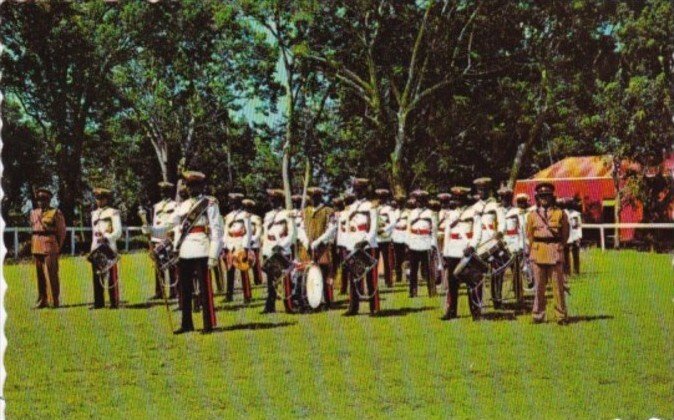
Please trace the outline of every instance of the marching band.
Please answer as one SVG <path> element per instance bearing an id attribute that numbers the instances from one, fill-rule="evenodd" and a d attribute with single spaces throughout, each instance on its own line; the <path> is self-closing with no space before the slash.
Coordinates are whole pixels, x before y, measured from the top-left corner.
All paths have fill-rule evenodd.
<path id="1" fill-rule="evenodd" d="M 358 314 L 360 301 L 368 301 L 371 316 L 380 314 L 379 264 L 383 269 L 384 284 L 390 289 L 407 277 L 410 299 L 418 296 L 419 275 L 426 282 L 428 297 L 436 296 L 438 284 L 445 290 L 443 321 L 456 318 L 460 284 L 466 283 L 469 309 L 474 320 L 480 320 L 484 310 L 483 289 L 489 287 L 494 309 L 503 308 L 503 287 L 506 271 L 512 271 L 512 294 L 521 304 L 524 290 L 534 291 L 533 319 L 537 324 L 545 319 L 545 287 L 549 280 L 553 286 L 557 321 L 562 325 L 567 317 L 565 299 L 568 286 L 565 276 L 571 269 L 569 261 L 573 255 L 575 273 L 579 272 L 580 215 L 573 200 L 555 200 L 553 184 L 543 183 L 536 187 L 536 205 L 530 206 L 528 196 L 503 187 L 497 191 L 499 199 L 492 197 L 492 179 L 480 177 L 474 181 L 476 195 L 472 196 L 470 188 L 457 186 L 431 200 L 428 191 L 414 190 L 408 198 L 381 187 L 370 196 L 370 179 L 354 178 L 349 194 L 327 201 L 325 191 L 318 187 L 307 188 L 307 197 L 293 196 L 293 210 L 285 209 L 283 189 L 266 190 L 271 209 L 262 217 L 255 214 L 256 203 L 240 193 L 229 193 L 229 212 L 222 217 L 217 199 L 204 194 L 207 175 L 196 171 L 184 172 L 177 191 L 175 184 L 160 182 L 161 200 L 154 205 L 150 223 L 142 209 L 139 213 L 155 265 L 154 299 L 178 299 L 183 316 L 177 334 L 193 331 L 192 309 L 203 311 L 203 333 L 210 333 L 216 325 L 212 275 L 225 277 L 216 280 L 222 285 L 226 279 L 225 301 L 233 301 L 236 275 L 241 281 L 244 305 L 252 300 L 251 276 L 256 285 L 266 282 L 267 296 L 262 314 L 276 312 L 276 300 L 281 300 L 286 311 L 292 313 L 330 309 L 334 303 L 336 283 L 340 283 L 339 294 L 348 294 L 347 316 Z M 111 309 L 120 305 L 116 242 L 122 231 L 120 212 L 111 207 L 111 190 L 96 188 L 94 192 L 97 207 L 92 214 L 93 238 L 89 257 L 94 275 L 94 308 L 104 307 L 104 290 L 108 288 Z M 57 265 L 44 270 L 42 253 L 34 251 L 38 265 L 40 307 L 46 306 L 45 274 L 52 277 L 53 302 L 58 306 Z M 32 216 L 34 243 L 47 230 L 36 213 Z M 43 203 L 52 197 L 49 191 L 41 189 L 38 198 Z"/>

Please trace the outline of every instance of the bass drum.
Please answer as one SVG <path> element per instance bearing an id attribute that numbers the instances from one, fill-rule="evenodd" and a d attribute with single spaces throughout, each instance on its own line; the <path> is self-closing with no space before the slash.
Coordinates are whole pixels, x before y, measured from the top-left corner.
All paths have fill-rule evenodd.
<path id="1" fill-rule="evenodd" d="M 310 308 L 315 309 L 319 308 L 323 299 L 323 276 L 320 267 L 316 264 L 311 264 L 305 269 L 304 282 L 304 290 L 307 302 Z"/>

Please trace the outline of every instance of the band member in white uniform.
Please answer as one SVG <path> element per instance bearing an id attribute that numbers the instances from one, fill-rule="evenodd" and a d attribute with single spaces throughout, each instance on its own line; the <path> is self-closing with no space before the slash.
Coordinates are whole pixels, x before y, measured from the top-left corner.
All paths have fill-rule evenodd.
<path id="1" fill-rule="evenodd" d="M 478 201 L 473 205 L 476 215 L 480 218 L 481 230 L 478 231 L 478 238 L 477 242 L 478 246 L 496 237 L 503 237 L 502 233 L 505 227 L 504 213 L 500 209 L 500 205 L 498 201 L 491 196 L 491 188 L 492 182 L 491 178 L 483 177 L 473 181 L 477 191 Z M 491 293 L 494 309 L 500 309 L 502 305 L 502 291 L 503 275 L 491 276 Z"/>
<path id="2" fill-rule="evenodd" d="M 150 236 L 151 246 L 156 246 L 164 241 L 173 228 L 172 224 L 173 214 L 176 210 L 178 203 L 174 200 L 175 188 L 175 184 L 165 181 L 158 182 L 162 199 L 153 206 L 153 212 L 152 225 L 148 228 L 144 226 L 142 229 L 143 233 Z M 155 268 L 155 293 L 152 299 L 161 299 L 164 297 L 163 292 L 163 284 L 167 279 L 170 285 L 169 294 L 170 299 L 177 297 L 177 271 L 174 266 L 166 273 L 160 272 Z M 143 218 L 145 213 L 143 209 Z"/>
<path id="3" fill-rule="evenodd" d="M 251 249 L 252 227 L 249 213 L 244 209 L 242 204 L 243 194 L 237 193 L 230 193 L 228 196 L 232 210 L 225 216 L 224 221 L 223 251 L 227 280 L 225 301 L 231 302 L 233 298 L 235 276 L 237 269 L 233 263 L 238 253 L 245 252 L 245 260 L 253 258 Z M 244 303 L 250 303 L 252 296 L 249 274 L 248 270 L 240 270 L 241 281 L 244 298 Z"/>
<path id="4" fill-rule="evenodd" d="M 273 209 L 265 214 L 263 225 L 264 228 L 262 246 L 262 255 L 265 260 L 271 257 L 276 252 L 280 252 L 289 260 L 293 259 L 293 249 L 297 234 L 296 229 L 295 220 L 292 212 L 283 208 L 284 194 L 283 190 L 275 189 L 271 189 L 266 191 Z M 285 293 L 283 300 L 287 311 L 294 311 L 292 299 L 285 298 L 291 296 L 292 285 L 289 272 L 281 279 L 272 278 L 271 274 L 267 271 L 267 289 L 268 293 L 263 313 L 271 313 L 275 312 L 275 308 L 277 296 L 276 285 L 278 281 L 282 281 Z"/>
<path id="5" fill-rule="evenodd" d="M 364 178 L 356 178 L 352 185 L 356 200 L 349 207 L 348 214 L 348 234 L 346 240 L 346 246 L 349 253 L 359 248 L 369 253 L 375 260 L 378 252 L 377 245 L 377 212 L 371 201 L 367 199 L 367 189 L 369 185 L 369 180 Z M 350 284 L 350 293 L 349 308 L 345 315 L 350 316 L 358 313 L 360 296 L 368 296 L 370 311 L 372 316 L 380 311 L 380 303 L 378 285 L 378 272 L 376 264 L 365 276 L 365 282 L 359 281 L 351 273 L 347 273 Z M 367 286 L 367 292 L 363 286 L 364 282 Z"/>
<path id="6" fill-rule="evenodd" d="M 459 276 L 454 274 L 455 270 L 463 258 L 468 256 L 477 245 L 477 232 L 481 229 L 479 217 L 476 216 L 474 208 L 467 205 L 467 197 L 471 189 L 457 186 L 451 189 L 452 196 L 456 203 L 456 209 L 449 215 L 445 228 L 445 233 L 443 254 L 448 275 L 448 292 L 446 297 L 445 312 L 442 320 L 449 320 L 457 317 L 459 283 L 465 282 L 468 290 L 468 299 L 470 311 L 474 320 L 478 320 L 481 315 L 482 289 L 480 282 L 482 276 L 480 272 L 475 272 L 468 269 Z"/>
<path id="7" fill-rule="evenodd" d="M 351 205 L 355 200 L 355 195 L 349 192 L 344 195 L 344 209 L 340 213 L 338 219 L 338 230 L 336 240 L 336 244 L 338 249 L 340 262 L 343 263 L 344 259 L 348 254 L 347 246 L 349 238 L 348 228 L 349 218 L 349 210 Z M 344 295 L 348 293 L 349 287 L 349 280 L 342 263 L 339 270 L 341 279 L 340 288 L 340 295 Z"/>
<path id="8" fill-rule="evenodd" d="M 433 252 L 433 248 L 437 249 L 437 220 L 432 210 L 427 207 L 427 202 L 429 194 L 423 190 L 416 190 L 411 194 L 417 203 L 417 207 L 410 212 L 407 233 L 407 245 L 409 249 L 410 267 L 410 276 L 409 297 L 416 297 L 418 292 L 418 281 L 419 269 L 421 265 L 422 278 L 427 281 L 429 297 L 436 296 L 436 291 L 435 278 L 431 273 L 431 252 Z"/>
<path id="9" fill-rule="evenodd" d="M 181 203 L 176 210 L 173 222 L 174 227 L 174 244 L 179 256 L 178 266 L 182 316 L 181 327 L 173 333 L 181 334 L 195 330 L 192 318 L 192 298 L 196 283 L 201 304 L 203 319 L 203 333 L 210 333 L 216 325 L 215 311 L 210 270 L 217 265 L 222 245 L 223 227 L 217 200 L 213 197 L 204 195 L 205 175 L 197 171 L 188 171 L 182 174 L 190 197 Z"/>
<path id="10" fill-rule="evenodd" d="M 564 250 L 565 254 L 565 259 L 564 270 L 567 275 L 571 274 L 571 256 L 573 259 L 573 270 L 574 274 L 579 274 L 580 270 L 580 243 L 582 239 L 582 216 L 578 209 L 578 203 L 574 198 L 568 197 L 563 202 L 563 206 L 569 220 L 570 229 L 569 238 Z"/>
<path id="11" fill-rule="evenodd" d="M 91 252 L 105 243 L 116 253 L 117 249 L 116 241 L 122 236 L 122 227 L 120 214 L 119 210 L 111 207 L 110 203 L 113 195 L 109 189 L 101 188 L 95 188 L 93 192 L 96 203 L 96 208 L 91 215 L 93 236 L 91 246 Z M 120 301 L 119 288 L 118 265 L 114 264 L 110 269 L 107 276 L 100 277 L 96 272 L 92 264 L 93 276 L 94 302 L 92 309 L 96 309 L 103 308 L 105 304 L 104 297 L 104 288 L 108 289 L 110 301 L 110 308 L 115 309 L 119 307 Z M 105 278 L 107 278 L 107 285 L 104 285 Z"/>
<path id="12" fill-rule="evenodd" d="M 251 199 L 245 199 L 241 201 L 244 207 L 250 216 L 251 232 L 251 237 L 250 248 L 253 253 L 254 257 L 253 272 L 254 284 L 258 285 L 262 284 L 261 254 L 260 250 L 261 246 L 263 227 L 263 221 L 261 217 L 255 213 L 256 202 Z"/>
<path id="13" fill-rule="evenodd" d="M 388 189 L 377 189 L 375 192 L 379 200 L 379 206 L 377 207 L 378 221 L 377 241 L 379 252 L 379 256 L 383 261 L 384 274 L 385 284 L 389 287 L 393 287 L 393 278 L 392 271 L 394 263 L 394 253 L 391 236 L 397 221 L 396 219 L 397 211 L 393 208 L 389 202 L 390 198 L 390 193 Z"/>
<path id="14" fill-rule="evenodd" d="M 391 236 L 394 250 L 395 282 L 399 283 L 403 281 L 403 265 L 407 258 L 408 251 L 407 246 L 407 231 L 410 212 L 417 205 L 414 199 L 407 200 L 403 195 L 398 195 L 396 198 L 397 209 L 396 210 L 396 223 Z"/>

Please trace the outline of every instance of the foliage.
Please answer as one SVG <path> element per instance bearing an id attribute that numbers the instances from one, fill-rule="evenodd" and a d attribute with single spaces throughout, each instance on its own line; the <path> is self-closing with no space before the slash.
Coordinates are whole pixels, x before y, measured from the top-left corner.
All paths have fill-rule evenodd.
<path id="1" fill-rule="evenodd" d="M 300 190 L 307 166 L 314 180 L 335 195 L 343 191 L 351 176 L 369 176 L 377 186 L 389 186 L 399 192 L 422 186 L 435 193 L 485 174 L 502 183 L 513 177 L 524 177 L 568 155 L 608 154 L 656 164 L 673 139 L 674 8 L 669 0 L 620 1 L 582 0 L 573 1 L 371 0 L 322 2 L 314 0 L 239 0 L 231 2 L 3 3 L 0 7 L 4 53 L 1 58 L 5 99 L 4 153 L 6 198 L 2 209 L 4 217 L 24 211 L 32 189 L 45 184 L 52 186 L 70 224 L 86 217 L 91 188 L 98 183 L 113 187 L 118 205 L 126 210 L 124 222 L 130 222 L 139 203 L 157 200 L 157 180 L 176 180 L 180 169 L 197 167 L 209 174 L 212 191 L 225 203 L 226 192 L 239 188 L 264 203 L 263 188 L 284 186 L 288 193 Z"/>

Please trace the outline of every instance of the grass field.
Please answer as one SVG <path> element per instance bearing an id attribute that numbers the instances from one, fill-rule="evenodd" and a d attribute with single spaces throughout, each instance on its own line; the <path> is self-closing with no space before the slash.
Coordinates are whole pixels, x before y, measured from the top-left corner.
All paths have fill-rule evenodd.
<path id="1" fill-rule="evenodd" d="M 384 317 L 342 317 L 343 309 L 312 315 L 260 315 L 266 290 L 255 287 L 253 304 L 244 309 L 240 293 L 231 304 L 223 304 L 221 295 L 216 297 L 219 330 L 211 335 L 190 334 L 176 337 L 170 333 L 165 307 L 145 305 L 152 292 L 149 258 L 144 254 L 124 255 L 120 272 L 125 309 L 88 311 L 92 293 L 89 267 L 83 258 L 63 258 L 61 268 L 64 309 L 32 311 L 36 290 L 32 264 L 5 265 L 8 349 L 5 360 L 8 375 L 5 390 L 8 418 L 145 418 L 247 417 L 288 418 L 295 417 L 410 418 L 445 417 L 460 418 L 673 418 L 674 412 L 674 275 L 668 255 L 589 251 L 582 254 L 584 274 L 572 278 L 569 306 L 572 324 L 561 328 L 554 323 L 531 325 L 530 315 L 505 311 L 477 324 L 470 319 L 465 296 L 461 296 L 459 321 L 441 322 L 441 299 L 423 297 L 409 299 L 403 286 L 383 292 Z M 174 324 L 178 325 L 180 313 L 173 312 Z"/>

